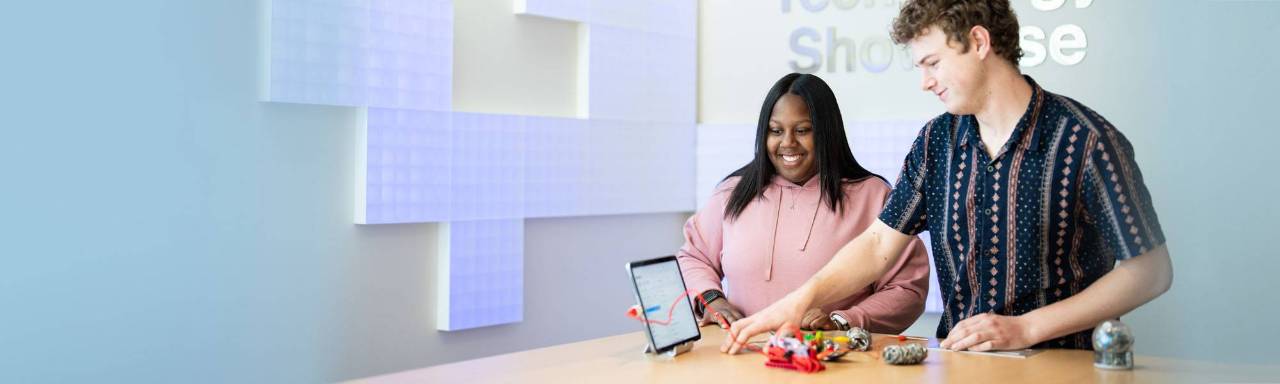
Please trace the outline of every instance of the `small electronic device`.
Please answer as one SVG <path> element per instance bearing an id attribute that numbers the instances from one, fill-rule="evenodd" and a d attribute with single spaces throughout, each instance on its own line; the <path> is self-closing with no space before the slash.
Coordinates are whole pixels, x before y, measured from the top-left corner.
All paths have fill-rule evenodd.
<path id="1" fill-rule="evenodd" d="M 693 342 L 699 340 L 701 336 L 700 331 L 677 260 L 675 256 L 665 256 L 652 259 L 627 263 L 626 268 L 631 279 L 640 311 L 640 318 L 645 327 L 645 332 L 649 339 L 649 345 L 645 352 L 674 355 L 690 349 Z"/>

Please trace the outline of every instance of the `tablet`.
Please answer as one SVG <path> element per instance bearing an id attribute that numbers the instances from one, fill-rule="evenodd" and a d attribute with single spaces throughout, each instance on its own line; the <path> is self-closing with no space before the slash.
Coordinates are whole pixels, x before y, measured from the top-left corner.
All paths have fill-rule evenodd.
<path id="1" fill-rule="evenodd" d="M 675 256 L 666 256 L 652 259 L 628 263 L 626 267 L 632 281 L 637 301 L 642 309 L 640 312 L 651 347 L 656 353 L 664 353 L 682 344 L 700 339 L 700 331 L 689 299 L 686 294 L 685 284 Z"/>

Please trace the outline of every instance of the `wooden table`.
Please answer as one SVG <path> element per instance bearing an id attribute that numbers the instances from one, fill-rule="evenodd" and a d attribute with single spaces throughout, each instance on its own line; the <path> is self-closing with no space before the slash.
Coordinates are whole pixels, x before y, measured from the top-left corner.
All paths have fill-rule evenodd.
<path id="1" fill-rule="evenodd" d="M 847 355 L 842 362 L 828 363 L 826 371 L 810 374 L 764 366 L 765 358 L 757 353 L 723 354 L 718 349 L 725 332 L 714 326 L 702 327 L 702 338 L 691 351 L 672 359 L 646 356 L 640 352 L 646 338 L 639 332 L 448 364 L 355 380 L 348 383 L 487 383 L 491 382 L 546 383 L 628 383 L 632 382 L 733 384 L 748 382 L 790 383 L 829 382 L 870 382 L 1042 383 L 1249 382 L 1280 382 L 1280 367 L 1223 364 L 1143 356 L 1136 356 L 1133 371 L 1111 371 L 1092 367 L 1092 352 L 1081 350 L 1048 350 L 1024 359 L 932 350 L 923 365 L 905 366 L 886 365 L 879 358 L 881 347 L 898 342 L 894 336 L 874 335 L 873 352 L 857 352 Z"/>

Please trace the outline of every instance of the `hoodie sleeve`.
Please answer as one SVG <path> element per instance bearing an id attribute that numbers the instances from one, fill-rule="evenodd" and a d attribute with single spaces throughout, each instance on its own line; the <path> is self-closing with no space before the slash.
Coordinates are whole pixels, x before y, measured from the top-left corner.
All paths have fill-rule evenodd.
<path id="1" fill-rule="evenodd" d="M 722 290 L 721 281 L 724 275 L 721 264 L 723 244 L 723 231 L 725 206 L 736 180 L 727 180 L 719 186 L 705 206 L 688 219 L 683 228 L 684 244 L 676 254 L 686 285 L 692 295 L 696 295 L 711 289 Z"/>

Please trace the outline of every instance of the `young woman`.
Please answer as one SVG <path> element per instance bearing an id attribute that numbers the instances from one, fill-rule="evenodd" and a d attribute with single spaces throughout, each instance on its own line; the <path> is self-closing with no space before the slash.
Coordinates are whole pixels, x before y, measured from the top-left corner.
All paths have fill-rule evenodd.
<path id="1" fill-rule="evenodd" d="M 694 302 L 703 324 L 718 323 L 721 327 L 760 310 L 794 290 L 820 269 L 842 247 L 875 221 L 891 189 L 885 180 L 860 166 L 850 151 L 836 98 L 827 84 L 814 75 L 788 74 L 773 85 L 763 102 L 757 127 L 755 157 L 751 162 L 731 174 L 719 185 L 707 205 L 688 220 L 684 228 L 686 242 L 677 255 L 687 286 L 702 299 Z M 828 307 L 810 309 L 800 326 L 811 329 L 845 329 L 855 326 L 882 333 L 899 333 L 912 324 L 923 311 L 928 282 L 929 265 L 923 244 L 917 239 L 882 278 L 864 289 Z M 714 312 L 702 307 L 704 300 Z"/>

